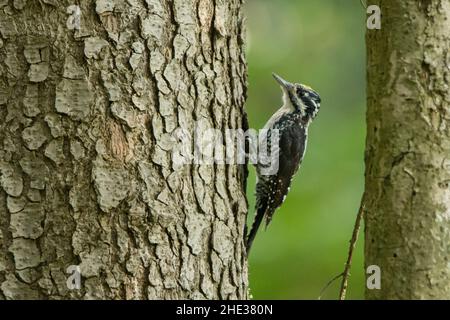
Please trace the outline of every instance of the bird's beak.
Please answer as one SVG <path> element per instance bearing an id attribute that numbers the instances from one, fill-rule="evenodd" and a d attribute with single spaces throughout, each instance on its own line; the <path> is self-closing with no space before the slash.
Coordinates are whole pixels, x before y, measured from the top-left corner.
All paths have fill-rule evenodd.
<path id="1" fill-rule="evenodd" d="M 275 79 L 281 86 L 283 88 L 289 91 L 293 86 L 294 85 L 285 80 L 276 74 L 274 73 L 272 74 Z"/>

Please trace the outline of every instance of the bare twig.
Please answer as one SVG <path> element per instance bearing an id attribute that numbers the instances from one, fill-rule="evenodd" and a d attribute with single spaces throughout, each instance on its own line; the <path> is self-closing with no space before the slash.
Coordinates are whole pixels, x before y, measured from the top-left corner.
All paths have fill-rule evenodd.
<path id="1" fill-rule="evenodd" d="M 348 280 L 350 273 L 351 264 L 353 256 L 354 249 L 358 238 L 361 222 L 365 206 L 365 197 L 363 194 L 360 207 L 357 215 L 349 248 L 348 257 L 345 266 L 344 271 L 342 274 L 342 279 L 339 297 L 339 300 L 345 300 L 346 293 L 348 285 Z"/>
<path id="2" fill-rule="evenodd" d="M 320 294 L 318 298 L 318 300 L 321 300 L 323 294 L 328 288 L 331 284 L 344 275 L 344 273 L 340 273 L 340 274 L 332 278 L 323 288 L 320 292 Z"/>

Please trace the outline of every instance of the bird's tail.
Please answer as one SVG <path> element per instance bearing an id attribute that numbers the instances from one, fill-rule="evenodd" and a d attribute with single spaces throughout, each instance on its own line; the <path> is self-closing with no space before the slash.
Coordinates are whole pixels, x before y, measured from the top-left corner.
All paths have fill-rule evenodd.
<path id="1" fill-rule="evenodd" d="M 253 242 L 255 238 L 262 221 L 265 215 L 265 208 L 259 208 L 261 209 L 257 209 L 253 224 L 249 234 L 247 238 L 246 245 L 247 254 L 248 256 Z"/>

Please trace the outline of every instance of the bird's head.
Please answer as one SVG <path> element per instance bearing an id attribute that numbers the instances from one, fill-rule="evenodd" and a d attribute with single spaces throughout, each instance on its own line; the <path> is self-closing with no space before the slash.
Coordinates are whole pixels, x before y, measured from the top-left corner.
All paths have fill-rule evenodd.
<path id="1" fill-rule="evenodd" d="M 288 106 L 294 112 L 298 112 L 304 117 L 311 120 L 315 118 L 320 108 L 321 99 L 318 93 L 308 86 L 301 84 L 294 83 L 290 83 L 274 73 L 273 72 L 273 76 L 281 86 L 283 93 L 284 106 Z"/>

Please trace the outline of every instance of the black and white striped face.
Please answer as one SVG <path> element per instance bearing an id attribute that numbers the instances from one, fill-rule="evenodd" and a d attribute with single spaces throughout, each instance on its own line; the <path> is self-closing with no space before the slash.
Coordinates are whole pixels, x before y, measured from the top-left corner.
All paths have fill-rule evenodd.
<path id="1" fill-rule="evenodd" d="M 305 85 L 301 84 L 297 84 L 291 83 L 283 79 L 277 75 L 273 74 L 274 77 L 280 85 L 282 89 L 284 94 L 283 98 L 285 106 L 289 106 L 293 111 L 300 112 L 303 116 L 307 116 L 311 120 L 315 118 L 320 108 L 321 99 L 318 93 L 311 88 Z"/>
<path id="2" fill-rule="evenodd" d="M 302 102 L 306 114 L 312 119 L 314 119 L 320 109 L 321 98 L 318 93 L 311 88 L 302 84 L 295 84 L 295 92 L 297 100 Z"/>

